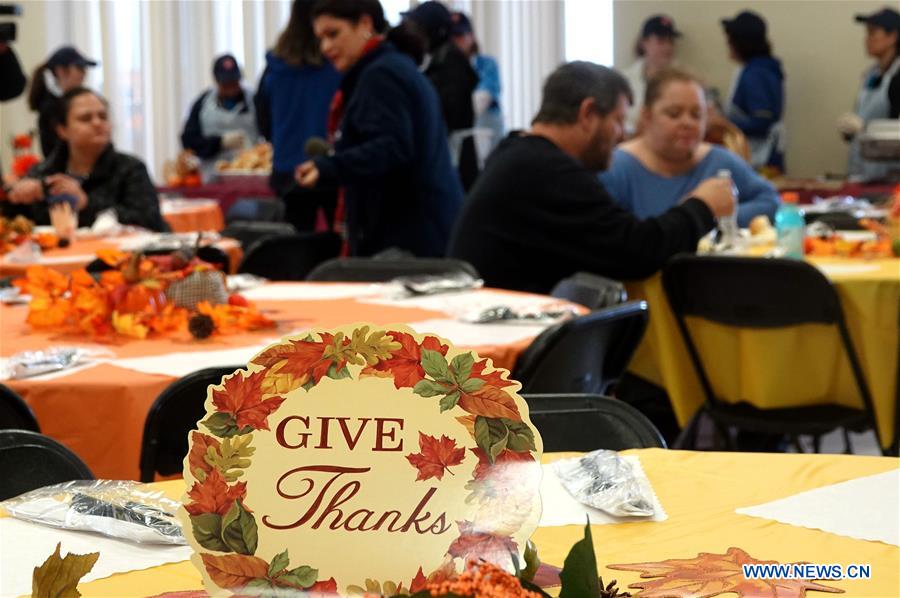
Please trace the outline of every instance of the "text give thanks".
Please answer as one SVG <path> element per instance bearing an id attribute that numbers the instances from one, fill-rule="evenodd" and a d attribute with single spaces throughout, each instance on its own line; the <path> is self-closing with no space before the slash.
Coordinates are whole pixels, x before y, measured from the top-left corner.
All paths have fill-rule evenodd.
<path id="1" fill-rule="evenodd" d="M 345 594 L 371 580 L 415 593 L 427 582 L 462 570 L 466 559 L 485 558 L 512 570 L 512 554 L 520 556 L 540 517 L 541 440 L 528 419 L 527 407 L 516 392 L 521 386 L 472 352 L 460 350 L 434 335 L 421 335 L 404 326 L 377 327 L 361 324 L 286 338 L 255 356 L 245 368 L 207 389 L 206 415 L 192 434 L 184 471 L 188 492 L 179 516 L 210 594 L 262 594 L 288 590 Z"/>

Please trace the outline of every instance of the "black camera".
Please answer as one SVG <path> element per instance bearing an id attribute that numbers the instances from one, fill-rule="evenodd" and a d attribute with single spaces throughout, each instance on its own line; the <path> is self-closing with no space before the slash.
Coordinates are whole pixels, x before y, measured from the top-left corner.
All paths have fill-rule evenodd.
<path id="1" fill-rule="evenodd" d="M 15 41 L 16 37 L 16 24 L 13 22 L 2 22 L 0 25 L 0 43 L 6 43 Z M 21 16 L 22 12 L 21 6 L 13 4 L 0 4 L 0 17 L 5 16 Z"/>

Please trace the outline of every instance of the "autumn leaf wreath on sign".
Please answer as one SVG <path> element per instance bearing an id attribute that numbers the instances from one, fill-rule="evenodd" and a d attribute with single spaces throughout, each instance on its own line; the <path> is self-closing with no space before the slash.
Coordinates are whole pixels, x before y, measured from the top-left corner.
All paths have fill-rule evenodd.
<path id="1" fill-rule="evenodd" d="M 513 536 L 531 516 L 538 484 L 525 484 L 517 464 L 535 462 L 536 441 L 508 388 L 516 383 L 503 378 L 500 371 L 488 371 L 488 359 L 478 360 L 473 353 L 461 353 L 448 360 L 449 347 L 432 335 L 419 342 L 407 332 L 376 330 L 361 325 L 350 334 L 319 332 L 271 346 L 250 361 L 249 370 L 239 370 L 210 391 L 214 410 L 192 434 L 192 446 L 187 463 L 194 480 L 185 507 L 190 517 L 193 537 L 201 547 L 227 555 L 201 553 L 202 562 L 211 580 L 221 587 L 233 590 L 276 591 L 280 588 L 310 591 L 335 590 L 335 579 L 320 579 L 316 568 L 291 562 L 286 550 L 268 561 L 256 556 L 259 529 L 252 508 L 246 502 L 246 482 L 238 481 L 253 460 L 253 434 L 270 431 L 268 417 L 282 405 L 288 393 L 300 388 L 310 390 L 324 378 L 339 380 L 371 376 L 391 379 L 396 389 L 410 388 L 415 395 L 434 400 L 434 407 L 444 413 L 458 406 L 466 415 L 455 418 L 470 434 L 477 448 L 469 448 L 478 461 L 466 488 L 470 493 L 466 501 L 479 503 L 479 521 L 456 521 L 459 534 L 448 546 L 445 562 L 428 576 L 420 567 L 414 580 L 371 582 L 391 593 L 416 592 L 456 574 L 455 558 L 464 563 L 478 559 L 507 565 L 519 549 Z M 442 479 L 463 462 L 466 449 L 447 436 L 436 437 L 419 433 L 419 451 L 405 456 L 417 473 L 416 480 Z M 347 591 L 365 590 L 364 586 L 350 586 Z"/>

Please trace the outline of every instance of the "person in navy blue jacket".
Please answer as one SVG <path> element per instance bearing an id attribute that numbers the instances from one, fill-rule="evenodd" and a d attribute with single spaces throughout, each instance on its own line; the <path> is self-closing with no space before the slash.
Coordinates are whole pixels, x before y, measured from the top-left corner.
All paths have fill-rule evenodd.
<path id="1" fill-rule="evenodd" d="M 726 117 L 738 127 L 747 137 L 751 153 L 751 164 L 754 168 L 773 167 L 784 173 L 784 153 L 785 133 L 783 120 L 784 102 L 784 74 L 779 60 L 772 55 L 765 21 L 755 13 L 745 10 L 732 19 L 723 19 L 722 23 L 727 39 L 732 59 L 742 65 L 735 75 L 726 106 Z"/>
<path id="2" fill-rule="evenodd" d="M 321 42 L 322 52 L 344 76 L 331 116 L 332 122 L 340 122 L 333 154 L 317 157 L 299 166 L 295 174 L 299 184 L 305 187 L 339 185 L 343 187 L 346 210 L 346 234 L 349 254 L 367 256 L 394 247 L 422 256 L 443 256 L 463 198 L 462 186 L 451 162 L 446 129 L 439 100 L 433 87 L 416 67 L 424 52 L 424 43 L 402 25 L 381 36 L 388 27 L 378 0 L 323 0 L 314 8 L 314 29 Z"/>
<path id="3" fill-rule="evenodd" d="M 318 210 L 323 209 L 327 223 L 333 219 L 336 201 L 336 189 L 306 189 L 298 186 L 294 179 L 294 169 L 311 157 L 306 154 L 305 145 L 309 139 L 315 137 L 324 139 L 327 135 L 327 123 L 330 103 L 339 86 L 341 75 L 322 55 L 312 28 L 312 10 L 315 0 L 294 0 L 290 20 L 271 51 L 266 54 L 267 64 L 254 99 L 258 130 L 273 145 L 273 167 L 269 185 L 285 204 L 285 218 L 301 232 L 315 229 Z"/>

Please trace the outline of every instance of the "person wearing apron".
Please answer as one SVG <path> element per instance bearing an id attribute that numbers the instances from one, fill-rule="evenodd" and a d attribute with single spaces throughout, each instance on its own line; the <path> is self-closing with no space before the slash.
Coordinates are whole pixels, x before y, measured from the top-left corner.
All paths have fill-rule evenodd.
<path id="1" fill-rule="evenodd" d="M 220 160 L 232 160 L 243 148 L 251 146 L 258 141 L 259 135 L 257 128 L 252 92 L 241 85 L 241 71 L 234 57 L 227 54 L 216 59 L 213 66 L 213 73 L 217 88 L 207 90 L 194 102 L 181 136 L 182 146 L 194 152 L 201 160 L 201 174 L 205 182 L 215 173 L 215 163 Z"/>
<path id="2" fill-rule="evenodd" d="M 838 129 L 849 142 L 848 175 L 868 181 L 887 178 L 892 171 L 900 171 L 900 161 L 869 161 L 862 158 L 859 136 L 873 119 L 900 119 L 900 42 L 900 12 L 886 8 L 870 15 L 857 15 L 855 21 L 865 23 L 867 27 L 866 48 L 869 55 L 876 59 L 877 63 L 866 72 L 863 84 L 858 93 L 854 112 L 841 116 L 838 122 Z"/>
<path id="3" fill-rule="evenodd" d="M 770 168 L 784 173 L 785 128 L 783 123 L 784 103 L 784 74 L 779 60 L 772 55 L 765 21 L 755 13 L 745 10 L 732 19 L 723 19 L 722 23 L 727 39 L 732 59 L 741 65 L 735 74 L 725 106 L 725 116 L 745 134 L 750 148 L 751 164 L 755 169 Z"/>

